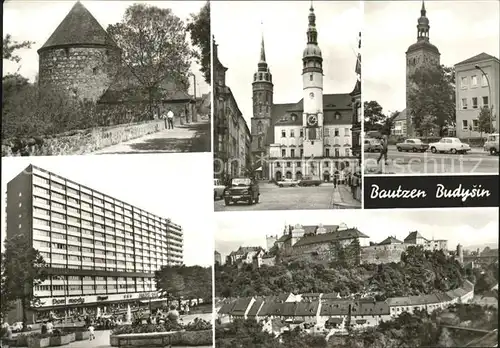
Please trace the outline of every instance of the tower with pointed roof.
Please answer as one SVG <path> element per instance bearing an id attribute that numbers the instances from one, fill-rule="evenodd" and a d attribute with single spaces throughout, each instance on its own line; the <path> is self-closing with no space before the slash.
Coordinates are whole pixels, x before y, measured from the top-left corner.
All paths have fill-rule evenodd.
<path id="1" fill-rule="evenodd" d="M 440 65 L 440 53 L 437 47 L 430 43 L 430 37 L 429 33 L 430 29 L 429 20 L 426 15 L 427 13 L 424 1 L 422 1 L 421 14 L 417 26 L 417 42 L 411 45 L 406 52 L 406 103 L 407 131 L 408 135 L 414 135 L 415 129 L 412 127 L 413 123 L 411 117 L 412 112 L 409 107 L 409 95 L 412 87 L 411 77 L 420 67 L 428 67 Z"/>
<path id="2" fill-rule="evenodd" d="M 252 153 L 253 161 L 263 168 L 259 173 L 268 173 L 266 162 L 261 160 L 265 157 L 267 150 L 266 146 L 268 129 L 271 127 L 271 110 L 273 103 L 273 85 L 271 72 L 266 61 L 264 37 L 262 34 L 260 53 L 260 58 L 258 63 L 257 70 L 254 74 L 252 83 L 253 103 L 253 116 L 251 119 Z"/>
<path id="3" fill-rule="evenodd" d="M 117 45 L 89 11 L 85 7 L 82 3 L 78 1 L 45 43 L 38 51 L 39 57 L 39 82 L 41 86 L 50 87 L 67 91 L 69 95 L 78 99 L 95 101 L 100 98 L 107 89 L 119 70 L 121 52 Z"/>
<path id="4" fill-rule="evenodd" d="M 318 35 L 316 27 L 316 17 L 312 3 L 308 18 L 307 43 L 306 47 L 303 52 L 303 68 L 302 72 L 303 88 L 303 112 L 304 142 L 304 157 L 323 157 L 323 151 L 322 133 L 323 127 L 323 84 L 322 53 L 318 44 Z"/>

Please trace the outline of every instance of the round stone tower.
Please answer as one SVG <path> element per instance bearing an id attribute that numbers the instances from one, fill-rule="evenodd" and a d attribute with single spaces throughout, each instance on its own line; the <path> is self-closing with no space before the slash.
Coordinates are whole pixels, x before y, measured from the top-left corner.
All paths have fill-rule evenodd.
<path id="1" fill-rule="evenodd" d="M 88 100 L 97 101 L 107 89 L 116 75 L 120 64 L 121 51 L 109 35 L 87 9 L 78 1 L 47 41 L 38 51 L 39 57 L 39 85 L 66 91 L 73 97 L 82 100 Z"/>

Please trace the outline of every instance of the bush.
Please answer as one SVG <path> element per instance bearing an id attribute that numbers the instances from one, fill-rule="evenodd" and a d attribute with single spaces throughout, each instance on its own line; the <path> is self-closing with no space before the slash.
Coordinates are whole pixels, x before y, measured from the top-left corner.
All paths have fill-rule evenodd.
<path id="1" fill-rule="evenodd" d="M 209 322 L 199 318 L 195 318 L 194 321 L 186 325 L 169 321 L 161 324 L 141 324 L 123 325 L 116 328 L 112 331 L 113 335 L 130 334 L 145 333 L 164 332 L 183 331 L 181 330 L 190 331 L 196 331 L 211 330 L 213 325 Z"/>

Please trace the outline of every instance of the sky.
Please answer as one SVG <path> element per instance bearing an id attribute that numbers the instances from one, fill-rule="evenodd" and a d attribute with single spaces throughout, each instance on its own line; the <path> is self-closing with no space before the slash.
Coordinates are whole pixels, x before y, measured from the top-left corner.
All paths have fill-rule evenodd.
<path id="1" fill-rule="evenodd" d="M 410 45 L 417 41 L 417 21 L 420 16 L 421 1 L 386 1 L 382 2 L 366 1 L 364 5 L 363 39 L 362 43 L 363 99 L 367 101 L 376 100 L 383 108 L 383 112 L 387 114 L 391 111 L 401 111 L 405 108 L 406 66 L 405 53 Z M 426 1 L 425 5 L 430 23 L 430 42 L 438 48 L 441 54 L 441 64 L 451 66 L 483 52 L 499 57 L 499 24 L 500 2 L 493 0 L 486 1 Z"/>
<path id="2" fill-rule="evenodd" d="M 77 1 L 46 1 L 7 0 L 3 4 L 3 34 L 12 34 L 12 39 L 20 42 L 27 40 L 36 42 L 31 49 L 23 49 L 16 52 L 22 59 L 19 64 L 3 60 L 4 74 L 15 72 L 21 64 L 19 73 L 33 81 L 38 71 L 38 57 L 37 50 L 45 43 Z M 137 2 L 149 4 L 162 8 L 171 8 L 174 14 L 186 22 L 192 12 L 197 14 L 206 1 L 139 1 L 80 1 L 88 9 L 105 30 L 111 24 L 120 22 L 127 8 Z M 196 76 L 197 88 L 197 96 L 207 93 L 212 89 L 205 82 L 202 75 L 199 71 L 199 65 L 193 62 L 191 69 Z M 193 79 L 190 78 L 190 93 L 193 94 Z"/>
<path id="3" fill-rule="evenodd" d="M 204 154 L 187 154 L 101 155 L 2 158 L 2 187 L 1 210 L 4 214 L 7 183 L 31 164 L 67 178 L 164 218 L 170 218 L 173 222 L 182 226 L 184 234 L 184 261 L 187 266 L 194 265 L 211 266 L 213 262 L 213 203 L 212 182 L 209 175 L 200 175 L 200 168 L 212 168 L 211 157 Z M 5 236 L 6 226 L 4 217 L 1 222 L 2 235 Z"/>
<path id="4" fill-rule="evenodd" d="M 454 249 L 459 242 L 465 248 L 485 244 L 491 244 L 498 245 L 498 232 L 499 228 L 497 208 L 459 208 L 457 209 L 429 209 L 407 210 L 398 209 L 380 210 L 354 210 L 312 211 L 267 211 L 248 213 L 216 214 L 215 221 L 215 249 L 222 254 L 223 260 L 232 251 L 237 250 L 239 246 L 257 246 L 266 247 L 266 235 L 276 235 L 281 236 L 285 225 L 317 225 L 321 223 L 325 225 L 337 225 L 344 223 L 349 227 L 354 227 L 370 237 L 370 241 L 379 243 L 389 236 L 394 236 L 401 241 L 411 232 L 417 230 L 427 239 L 448 239 L 448 249 Z"/>
<path id="5" fill-rule="evenodd" d="M 228 69 L 226 73 L 226 85 L 230 87 L 242 113 L 249 126 L 252 115 L 252 82 L 260 57 L 261 38 L 264 34 L 266 59 L 273 76 L 274 90 L 274 103 L 296 103 L 302 98 L 302 54 L 307 42 L 307 33 L 310 1 L 243 1 L 214 1 L 211 8 L 212 14 L 212 33 L 218 46 L 219 61 Z M 318 43 L 323 55 L 324 85 L 324 93 L 349 93 L 353 90 L 356 80 L 355 70 L 358 37 L 361 27 L 361 3 L 356 1 L 313 1 L 315 11 L 318 36 Z"/>

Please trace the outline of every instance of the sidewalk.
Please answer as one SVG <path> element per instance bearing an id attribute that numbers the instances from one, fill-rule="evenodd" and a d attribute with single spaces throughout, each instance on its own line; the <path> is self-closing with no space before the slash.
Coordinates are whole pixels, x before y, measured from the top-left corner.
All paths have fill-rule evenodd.
<path id="1" fill-rule="evenodd" d="M 346 185 L 339 185 L 333 190 L 332 203 L 332 208 L 360 208 L 362 203 L 354 198 L 350 187 Z"/>
<path id="2" fill-rule="evenodd" d="M 118 154 L 123 153 L 127 154 L 140 153 L 155 153 L 200 152 L 209 152 L 211 144 L 210 124 L 209 120 L 202 120 L 202 121 L 180 125 L 176 125 L 173 129 L 165 129 L 158 132 L 125 142 L 104 148 L 93 153 L 94 154 Z"/>

